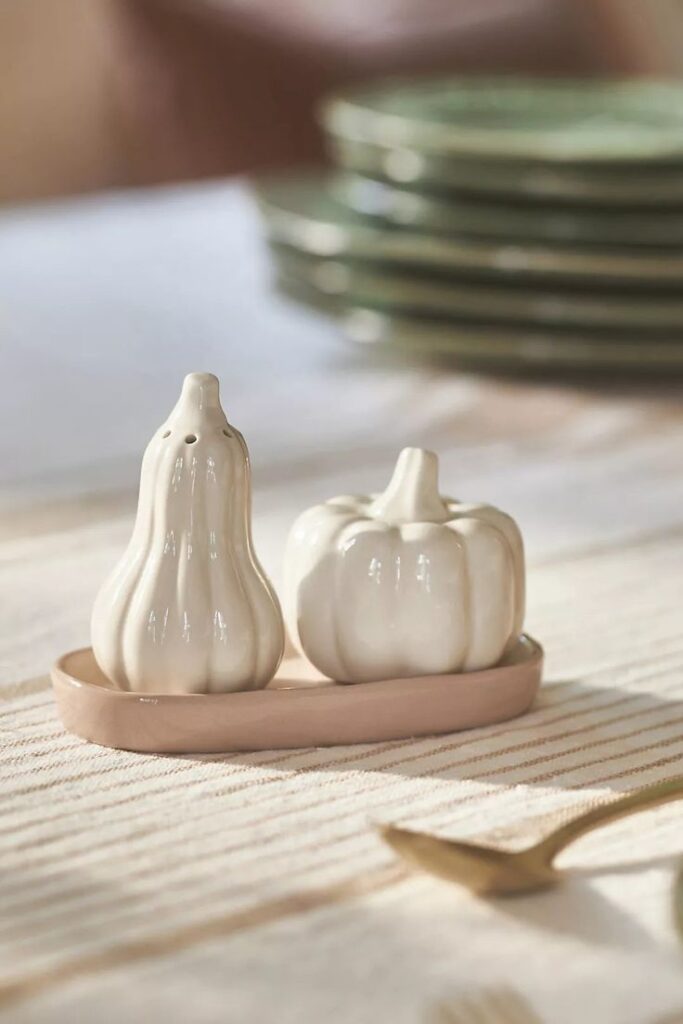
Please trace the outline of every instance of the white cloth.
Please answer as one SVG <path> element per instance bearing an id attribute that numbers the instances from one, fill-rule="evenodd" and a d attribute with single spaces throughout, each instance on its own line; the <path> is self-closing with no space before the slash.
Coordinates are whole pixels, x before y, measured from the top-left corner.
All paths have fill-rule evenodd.
<path id="1" fill-rule="evenodd" d="M 0 548 L 0 1016 L 30 1024 L 73 1021 L 314 1022 L 426 1022 L 435 1003 L 485 986 L 513 985 L 548 1024 L 649 1024 L 683 1007 L 683 963 L 671 916 L 671 882 L 681 843 L 681 807 L 677 803 L 595 834 L 564 855 L 577 874 L 555 892 L 490 904 L 401 866 L 373 831 L 372 821 L 399 821 L 445 834 L 523 844 L 549 827 L 558 813 L 683 771 L 683 472 L 683 416 L 675 386 L 661 391 L 496 382 L 355 360 L 325 321 L 267 297 L 251 212 L 240 189 L 213 186 L 89 201 L 5 215 L 0 222 L 0 309 L 11 343 L 2 347 L 0 377 L 9 428 L 0 433 L 0 472 L 6 485 Z M 93 592 L 128 537 L 139 451 L 172 402 L 183 371 L 217 370 L 228 412 L 250 441 L 254 468 L 257 544 L 276 581 L 286 529 L 295 512 L 326 495 L 381 487 L 402 443 L 424 444 L 441 452 L 444 491 L 500 504 L 520 520 L 529 552 L 529 629 L 547 649 L 546 682 L 534 711 L 516 722 L 456 735 L 377 746 L 203 757 L 151 757 L 96 748 L 64 733 L 55 714 L 46 670 L 60 652 L 86 643 Z"/>

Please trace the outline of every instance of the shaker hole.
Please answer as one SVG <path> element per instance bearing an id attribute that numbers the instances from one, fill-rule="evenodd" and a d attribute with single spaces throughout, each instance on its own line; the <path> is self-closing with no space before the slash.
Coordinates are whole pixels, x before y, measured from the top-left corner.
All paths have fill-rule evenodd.
<path id="1" fill-rule="evenodd" d="M 169 429 L 162 434 L 162 438 L 167 438 L 170 436 L 171 432 Z"/>
<path id="2" fill-rule="evenodd" d="M 198 437 L 194 434 L 188 434 L 185 438 L 185 443 L 188 444 L 192 444 L 196 442 Z"/>

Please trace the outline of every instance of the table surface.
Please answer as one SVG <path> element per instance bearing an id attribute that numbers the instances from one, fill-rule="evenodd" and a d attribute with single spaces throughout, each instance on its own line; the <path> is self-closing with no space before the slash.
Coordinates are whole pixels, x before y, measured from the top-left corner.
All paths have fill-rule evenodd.
<path id="1" fill-rule="evenodd" d="M 565 885 L 545 894 L 489 903 L 402 866 L 378 838 L 372 823 L 390 820 L 448 835 L 524 844 L 568 811 L 680 773 L 683 755 L 683 414 L 679 386 L 527 382 L 380 363 L 346 348 L 328 322 L 271 296 L 255 213 L 242 186 L 206 185 L 9 211 L 0 216 L 0 374 L 5 427 L 0 433 L 0 598 L 3 620 L 0 638 L 0 1016 L 19 1021 L 367 1022 L 427 1022 L 442 1003 L 488 986 L 513 986 L 551 1024 L 654 1024 L 683 1012 L 683 961 L 671 914 L 671 885 L 681 845 L 681 809 L 676 803 L 580 841 L 563 859 L 574 871 Z M 515 722 L 456 735 L 369 746 L 210 756 L 144 756 L 93 747 L 64 732 L 55 714 L 47 670 L 56 654 L 87 642 L 89 611 L 95 591 L 130 534 L 140 450 L 171 405 L 183 374 L 196 368 L 220 374 L 228 417 L 244 431 L 253 453 L 255 543 L 276 583 L 286 530 L 296 512 L 329 494 L 379 489 L 404 443 L 430 447 L 441 453 L 443 489 L 465 499 L 494 501 L 516 516 L 528 541 L 529 629 L 548 650 L 545 684 L 531 714 Z"/>

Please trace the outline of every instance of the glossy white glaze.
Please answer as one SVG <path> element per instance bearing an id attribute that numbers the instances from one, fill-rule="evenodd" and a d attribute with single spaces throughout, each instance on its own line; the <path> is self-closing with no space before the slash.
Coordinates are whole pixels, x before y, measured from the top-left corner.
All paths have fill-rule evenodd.
<path id="1" fill-rule="evenodd" d="M 250 479 L 248 452 L 242 435 L 229 424 L 220 405 L 218 380 L 214 375 L 195 373 L 186 376 L 178 403 L 148 445 L 143 458 L 137 519 L 129 546 L 96 598 L 91 623 L 92 644 L 100 669 L 120 688 L 131 691 L 170 693 L 224 692 L 263 688 L 276 672 L 284 648 L 284 629 L 278 601 L 254 553 L 251 536 Z"/>
<path id="2" fill-rule="evenodd" d="M 477 670 L 495 665 L 521 633 L 524 615 L 524 554 L 521 533 L 511 517 L 488 505 L 461 503 L 438 494 L 438 459 L 434 453 L 413 447 L 402 450 L 388 488 L 378 496 L 341 496 L 307 510 L 296 520 L 288 538 L 285 561 L 284 611 L 290 634 L 306 657 L 324 674 L 340 681 L 352 682 Z"/>

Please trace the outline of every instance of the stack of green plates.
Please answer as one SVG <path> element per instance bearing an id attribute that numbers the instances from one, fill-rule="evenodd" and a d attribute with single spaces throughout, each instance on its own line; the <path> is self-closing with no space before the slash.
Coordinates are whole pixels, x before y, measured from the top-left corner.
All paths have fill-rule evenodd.
<path id="1" fill-rule="evenodd" d="M 468 362 L 665 369 L 683 368 L 683 84 L 646 82 L 576 83 L 473 78 L 393 84 L 332 98 L 322 113 L 338 169 L 330 174 L 267 182 L 258 188 L 280 286 L 302 301 L 344 316 L 353 338 L 423 353 L 449 355 Z"/>

